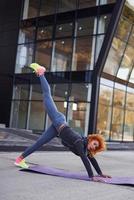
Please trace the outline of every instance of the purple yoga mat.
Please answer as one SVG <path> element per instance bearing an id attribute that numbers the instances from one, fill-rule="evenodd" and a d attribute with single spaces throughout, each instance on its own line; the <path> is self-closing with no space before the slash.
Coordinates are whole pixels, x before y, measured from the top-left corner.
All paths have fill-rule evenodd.
<path id="1" fill-rule="evenodd" d="M 32 166 L 27 169 L 21 169 L 21 171 L 26 171 L 39 173 L 49 175 L 62 177 L 76 179 L 89 181 L 90 180 L 88 176 L 85 172 L 81 173 L 83 172 L 73 172 L 61 169 L 60 169 L 49 167 L 37 165 L 33 165 L 35 166 Z M 103 178 L 101 177 L 102 182 L 109 184 L 125 185 L 129 185 L 134 186 L 134 177 L 117 177 L 107 178 Z"/>

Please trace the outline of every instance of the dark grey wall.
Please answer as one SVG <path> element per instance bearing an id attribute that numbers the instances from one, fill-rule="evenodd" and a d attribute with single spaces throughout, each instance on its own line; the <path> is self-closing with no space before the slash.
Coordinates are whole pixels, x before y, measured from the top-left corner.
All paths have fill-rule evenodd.
<path id="1" fill-rule="evenodd" d="M 7 128 L 9 126 L 9 122 L 11 105 L 12 92 L 13 84 L 13 78 L 15 63 L 16 53 L 17 47 L 18 33 L 20 17 L 21 14 L 22 0 L 10 0 L 12 1 L 6 0 L 0 0 L 0 123 L 6 124 Z"/>

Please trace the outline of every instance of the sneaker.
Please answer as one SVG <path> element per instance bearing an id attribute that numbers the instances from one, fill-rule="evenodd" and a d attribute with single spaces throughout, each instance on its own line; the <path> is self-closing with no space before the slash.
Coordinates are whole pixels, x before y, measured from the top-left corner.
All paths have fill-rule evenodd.
<path id="1" fill-rule="evenodd" d="M 27 165 L 24 159 L 22 160 L 21 160 L 18 158 L 17 158 L 14 164 L 17 166 L 21 168 L 25 168 L 25 169 L 29 168 L 28 163 Z"/>
<path id="2" fill-rule="evenodd" d="M 33 69 L 36 74 L 40 76 L 44 74 L 46 70 L 45 67 L 41 66 L 40 65 L 36 63 L 32 63 L 32 65 L 31 63 L 29 67 Z"/>

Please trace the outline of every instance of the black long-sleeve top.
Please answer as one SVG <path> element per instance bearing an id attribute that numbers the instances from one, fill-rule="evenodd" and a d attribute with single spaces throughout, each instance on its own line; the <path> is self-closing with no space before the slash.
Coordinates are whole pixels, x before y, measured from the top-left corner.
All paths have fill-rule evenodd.
<path id="1" fill-rule="evenodd" d="M 59 135 L 62 141 L 62 144 L 67 147 L 75 154 L 80 157 L 87 171 L 89 178 L 93 177 L 93 172 L 90 163 L 91 161 L 91 163 L 95 169 L 98 174 L 101 175 L 102 173 L 101 169 L 100 168 L 96 159 L 87 154 L 87 144 L 88 142 L 86 137 L 82 137 L 79 135 L 73 130 L 70 127 L 66 126 L 61 130 L 61 131 Z"/>

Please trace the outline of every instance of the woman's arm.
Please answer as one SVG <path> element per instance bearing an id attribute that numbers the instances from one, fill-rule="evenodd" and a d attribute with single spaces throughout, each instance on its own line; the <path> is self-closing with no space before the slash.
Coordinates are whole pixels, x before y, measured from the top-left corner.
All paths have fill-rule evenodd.
<path id="1" fill-rule="evenodd" d="M 81 159 L 87 171 L 89 178 L 91 178 L 95 175 L 93 175 L 93 171 L 92 171 L 90 163 L 86 155 L 82 153 L 80 156 Z"/>
<path id="2" fill-rule="evenodd" d="M 88 154 L 88 158 L 92 164 L 96 171 L 99 175 L 102 175 L 102 172 L 97 161 L 94 157 L 90 157 Z"/>
<path id="3" fill-rule="evenodd" d="M 93 173 L 90 163 L 89 159 L 88 158 L 84 151 L 84 146 L 82 140 L 78 140 L 74 145 L 75 152 L 77 152 L 77 156 L 78 154 L 81 159 L 87 171 L 89 178 L 92 178 L 94 176 Z"/>
<path id="4" fill-rule="evenodd" d="M 102 177 L 107 178 L 111 178 L 111 176 L 103 174 L 96 159 L 94 157 L 90 157 L 88 154 L 88 158 L 92 164 L 99 176 L 100 175 Z"/>

